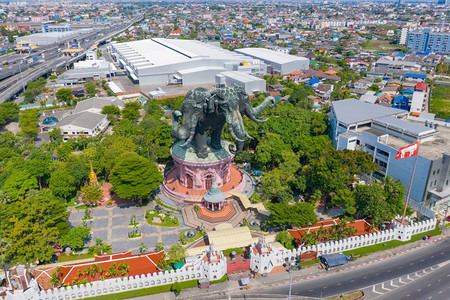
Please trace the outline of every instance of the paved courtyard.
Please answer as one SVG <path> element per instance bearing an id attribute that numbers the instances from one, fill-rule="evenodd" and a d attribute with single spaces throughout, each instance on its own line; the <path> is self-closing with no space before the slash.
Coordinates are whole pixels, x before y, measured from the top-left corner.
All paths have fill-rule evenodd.
<path id="1" fill-rule="evenodd" d="M 176 227 L 166 227 L 150 225 L 145 221 L 145 212 L 153 207 L 151 204 L 145 207 L 139 207 L 127 205 L 110 208 L 102 207 L 92 208 L 91 211 L 92 220 L 87 221 L 87 226 L 92 228 L 91 239 L 88 246 L 92 246 L 97 238 L 103 239 L 104 243 L 112 245 L 112 251 L 117 252 L 131 250 L 136 254 L 141 243 L 145 244 L 149 250 L 153 250 L 158 242 L 162 242 L 167 248 L 179 241 L 178 235 L 182 231 L 188 228 L 185 224 L 181 215 L 177 215 L 179 220 L 180 226 Z M 136 220 L 140 223 L 138 228 L 143 237 L 134 239 L 128 239 L 128 233 L 133 230 L 133 227 L 128 225 L 133 214 L 136 214 Z M 78 226 L 82 225 L 81 217 L 84 218 L 84 210 L 77 210 L 71 207 L 71 213 L 69 220 L 72 226 Z"/>

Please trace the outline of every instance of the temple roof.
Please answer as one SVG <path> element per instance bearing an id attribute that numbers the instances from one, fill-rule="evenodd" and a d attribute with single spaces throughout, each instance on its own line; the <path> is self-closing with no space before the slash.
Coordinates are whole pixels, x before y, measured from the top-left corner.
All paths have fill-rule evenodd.
<path id="1" fill-rule="evenodd" d="M 226 194 L 221 191 L 220 190 L 215 180 L 214 180 L 211 187 L 208 191 L 204 196 L 205 201 L 212 203 L 219 203 L 225 200 L 226 196 Z"/>

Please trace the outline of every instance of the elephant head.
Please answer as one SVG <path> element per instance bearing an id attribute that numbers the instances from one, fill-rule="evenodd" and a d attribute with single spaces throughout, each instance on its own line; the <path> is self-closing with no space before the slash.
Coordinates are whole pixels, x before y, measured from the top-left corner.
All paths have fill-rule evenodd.
<path id="1" fill-rule="evenodd" d="M 230 133 L 232 137 L 237 143 L 237 148 L 231 144 L 229 149 L 231 153 L 236 154 L 242 151 L 244 143 L 246 137 L 252 139 L 252 137 L 246 132 L 243 121 L 242 116 L 244 114 L 254 121 L 260 123 L 267 121 L 268 120 L 262 120 L 257 117 L 267 106 L 273 107 L 275 104 L 275 99 L 272 97 L 268 97 L 258 106 L 254 108 L 251 105 L 250 100 L 244 89 L 237 85 L 232 85 L 228 87 L 218 89 L 215 94 L 218 99 L 218 109 L 219 113 L 224 115 Z"/>
<path id="2" fill-rule="evenodd" d="M 195 135 L 195 130 L 198 122 L 204 119 L 205 110 L 207 107 L 206 101 L 211 97 L 211 93 L 208 89 L 204 88 L 197 88 L 190 91 L 186 94 L 182 107 L 182 111 L 176 111 L 173 113 L 174 117 L 172 128 L 172 136 L 177 139 L 182 140 L 187 140 L 180 146 L 184 147 L 191 143 Z M 179 120 L 182 116 L 181 126 L 179 126 Z"/>

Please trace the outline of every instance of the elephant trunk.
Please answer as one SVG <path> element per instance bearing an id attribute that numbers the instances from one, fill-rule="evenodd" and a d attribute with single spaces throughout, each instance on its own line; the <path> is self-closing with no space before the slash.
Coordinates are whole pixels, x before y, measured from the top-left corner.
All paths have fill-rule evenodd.
<path id="1" fill-rule="evenodd" d="M 226 114 L 226 123 L 227 121 L 229 131 L 232 137 L 237 143 L 237 148 L 233 145 L 229 145 L 229 151 L 235 155 L 242 151 L 244 145 L 245 137 L 252 138 L 245 130 L 241 114 L 240 114 L 239 110 L 235 110 L 234 112 Z"/>
<path id="2" fill-rule="evenodd" d="M 195 131 L 198 119 L 198 115 L 196 114 L 195 113 L 192 117 L 192 118 L 190 121 L 190 125 L 188 126 L 190 129 L 188 139 L 180 146 L 183 147 L 184 147 L 190 144 L 192 141 L 195 135 Z"/>
<path id="3" fill-rule="evenodd" d="M 275 104 L 276 101 L 274 97 L 270 96 L 265 98 L 265 99 L 260 105 L 256 107 L 252 107 L 250 101 L 250 100 L 247 95 L 247 97 L 244 102 L 245 104 L 245 114 L 253 121 L 260 123 L 267 121 L 268 120 L 262 120 L 256 117 L 264 111 L 267 107 L 268 106 L 272 108 Z"/>
<path id="4" fill-rule="evenodd" d="M 175 139 L 184 140 L 188 138 L 189 136 L 189 129 L 186 123 L 184 121 L 180 128 L 179 127 L 179 120 L 181 116 L 181 112 L 177 111 L 174 112 L 174 117 L 172 125 L 171 134 Z"/>

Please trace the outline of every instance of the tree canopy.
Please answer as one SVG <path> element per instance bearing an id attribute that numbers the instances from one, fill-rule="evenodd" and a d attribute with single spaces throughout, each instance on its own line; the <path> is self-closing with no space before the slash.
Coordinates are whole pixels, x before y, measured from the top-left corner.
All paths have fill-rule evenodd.
<path id="1" fill-rule="evenodd" d="M 135 153 L 128 152 L 121 155 L 118 162 L 113 169 L 109 178 L 113 185 L 112 189 L 118 196 L 122 198 L 141 199 L 148 198 L 155 189 L 162 183 L 163 179 L 162 175 L 159 172 L 155 164 L 140 156 Z"/>
<path id="2" fill-rule="evenodd" d="M 314 211 L 314 207 L 309 203 L 304 202 L 302 203 L 296 203 L 293 205 L 286 203 L 266 203 L 267 207 L 271 213 L 269 224 L 275 226 L 281 226 L 285 228 L 289 226 L 294 227 L 301 227 L 309 225 L 316 222 L 317 218 Z"/>

